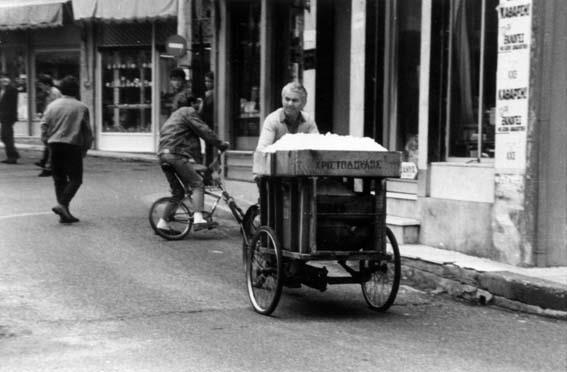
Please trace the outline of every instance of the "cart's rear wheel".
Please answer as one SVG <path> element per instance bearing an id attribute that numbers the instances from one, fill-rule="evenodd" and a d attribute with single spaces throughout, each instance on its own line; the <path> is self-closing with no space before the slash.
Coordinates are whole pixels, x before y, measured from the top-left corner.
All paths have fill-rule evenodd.
<path id="1" fill-rule="evenodd" d="M 278 304 L 281 294 L 283 284 L 282 253 L 280 245 L 275 232 L 269 226 L 261 226 L 252 238 L 247 256 L 246 271 L 247 287 L 250 300 L 255 311 L 264 315 L 268 315 L 272 313 Z"/>
<path id="2" fill-rule="evenodd" d="M 186 205 L 182 202 L 177 201 L 171 197 L 162 197 L 154 202 L 151 207 L 149 213 L 149 221 L 151 226 L 155 233 L 168 240 L 179 240 L 185 237 L 189 232 L 192 226 L 193 220 L 192 213 Z M 166 220 L 170 230 L 159 229 L 157 226 L 159 219 L 163 217 L 166 208 L 169 204 L 173 205 L 170 216 Z"/>
<path id="3" fill-rule="evenodd" d="M 386 232 L 386 259 L 381 261 L 373 261 L 365 260 L 360 262 L 360 271 L 370 271 L 370 277 L 369 281 L 362 283 L 362 292 L 365 299 L 370 308 L 377 311 L 385 311 L 393 304 L 399 288 L 401 273 L 401 261 L 398 244 L 391 230 L 387 227 Z"/>

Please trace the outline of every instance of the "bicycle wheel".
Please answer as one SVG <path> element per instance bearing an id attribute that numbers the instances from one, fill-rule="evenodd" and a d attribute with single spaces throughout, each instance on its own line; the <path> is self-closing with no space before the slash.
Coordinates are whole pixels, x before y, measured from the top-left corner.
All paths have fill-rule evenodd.
<path id="1" fill-rule="evenodd" d="M 362 292 L 365 299 L 370 308 L 377 311 L 386 311 L 394 302 L 399 288 L 401 273 L 401 259 L 398 245 L 394 235 L 388 227 L 386 230 L 386 259 L 379 261 L 374 261 L 364 260 L 360 262 L 360 271 L 370 271 L 370 279 L 366 282 L 362 283 Z"/>
<path id="2" fill-rule="evenodd" d="M 251 303 L 255 311 L 264 315 L 272 314 L 278 303 L 281 295 L 283 283 L 282 256 L 281 247 L 274 231 L 269 227 L 265 226 L 261 226 L 251 240 L 246 269 L 247 289 Z"/>
<path id="3" fill-rule="evenodd" d="M 171 197 L 162 197 L 154 202 L 151 207 L 149 213 L 149 221 L 152 228 L 156 234 L 168 240 L 179 240 L 185 237 L 189 232 L 193 223 L 193 218 L 192 213 L 186 205 L 182 202 L 177 202 Z M 172 214 L 167 220 L 170 230 L 159 229 L 157 226 L 159 219 L 163 217 L 165 208 L 171 202 L 177 204 Z"/>

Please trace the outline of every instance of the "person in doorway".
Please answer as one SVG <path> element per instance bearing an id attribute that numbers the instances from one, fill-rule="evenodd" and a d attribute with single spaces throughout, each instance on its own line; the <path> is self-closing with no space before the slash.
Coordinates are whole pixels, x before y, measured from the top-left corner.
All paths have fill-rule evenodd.
<path id="1" fill-rule="evenodd" d="M 17 119 L 18 91 L 16 88 L 11 85 L 11 80 L 8 74 L 4 72 L 0 72 L 0 118 L 1 132 L 0 137 L 5 147 L 6 159 L 1 161 L 2 163 L 9 164 L 16 164 L 17 160 L 20 156 L 15 146 L 13 126 Z"/>
<path id="2" fill-rule="evenodd" d="M 205 88 L 206 88 L 205 93 L 200 110 L 201 117 L 205 123 L 209 126 L 210 129 L 215 130 L 214 119 L 214 73 L 210 71 L 205 74 L 204 80 Z M 204 164 L 206 165 L 211 163 L 214 159 L 215 149 L 210 146 L 206 146 Z"/>
<path id="3" fill-rule="evenodd" d="M 195 165 L 202 163 L 200 137 L 209 145 L 215 146 L 222 150 L 226 150 L 229 144 L 220 140 L 214 131 L 203 122 L 197 111 L 192 105 L 195 101 L 195 97 L 189 97 L 187 102 L 188 106 L 184 106 L 173 112 L 160 130 L 158 156 L 162 170 L 171 188 L 171 194 L 175 201 L 166 207 L 156 227 L 166 233 L 172 232 L 168 222 L 178 203 L 184 198 L 185 192 L 183 186 L 192 191 L 192 198 L 195 211 L 193 218 L 194 231 L 214 228 L 219 225 L 214 221 L 205 219 L 203 215 L 204 205 L 204 186 L 203 179 L 195 169 Z M 182 181 L 183 185 L 178 182 L 177 177 Z"/>
<path id="4" fill-rule="evenodd" d="M 269 114 L 264 121 L 257 145 L 256 151 L 261 151 L 268 146 L 274 143 L 287 133 L 319 133 L 318 128 L 314 120 L 309 114 L 302 110 L 307 102 L 307 93 L 303 85 L 297 82 L 290 82 L 284 86 L 281 93 L 282 101 L 282 107 Z"/>
<path id="5" fill-rule="evenodd" d="M 78 100 L 79 86 L 77 79 L 72 76 L 67 76 L 61 80 L 60 89 L 62 97 L 54 101 L 48 106 L 43 118 L 45 125 L 42 126 L 44 130 L 43 137 L 48 145 L 51 156 L 52 172 L 56 196 L 58 204 L 51 210 L 60 217 L 60 223 L 74 223 L 80 220 L 71 214 L 69 209 L 70 203 L 82 184 L 83 174 L 83 159 L 91 146 L 93 137 L 90 125 L 89 109 L 86 105 Z"/>
<path id="6" fill-rule="evenodd" d="M 174 68 L 170 73 L 170 84 L 172 88 L 172 92 L 171 113 L 175 112 L 178 108 L 190 105 L 189 98 L 193 103 L 193 99 L 191 82 L 186 80 L 186 75 L 184 70 L 180 68 Z"/>
<path id="7" fill-rule="evenodd" d="M 50 75 L 46 74 L 42 74 L 38 75 L 37 88 L 42 92 L 45 97 L 44 102 L 44 106 L 41 113 L 45 113 L 48 105 L 56 99 L 62 97 L 62 95 L 58 88 L 54 86 L 53 80 Z M 42 158 L 34 164 L 44 169 L 37 175 L 40 177 L 48 177 L 52 175 L 49 152 L 49 148 L 46 144 L 43 151 Z"/>

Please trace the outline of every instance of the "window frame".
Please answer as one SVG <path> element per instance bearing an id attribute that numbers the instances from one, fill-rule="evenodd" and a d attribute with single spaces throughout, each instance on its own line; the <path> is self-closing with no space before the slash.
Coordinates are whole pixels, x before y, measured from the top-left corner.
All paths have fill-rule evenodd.
<path id="1" fill-rule="evenodd" d="M 444 88 L 445 92 L 445 149 L 445 161 L 459 163 L 484 163 L 493 164 L 495 157 L 482 157 L 482 152 L 483 140 L 483 128 L 484 98 L 486 93 L 486 89 L 484 76 L 486 72 L 485 67 L 486 63 L 485 59 L 486 55 L 486 36 L 487 32 L 486 25 L 486 20 L 487 16 L 486 7 L 487 0 L 481 0 L 481 17 L 480 40 L 478 68 L 479 73 L 478 76 L 478 101 L 475 105 L 476 111 L 476 117 L 477 139 L 476 143 L 477 149 L 477 156 L 473 157 L 469 156 L 465 157 L 454 156 L 450 155 L 451 151 L 451 144 L 452 98 L 451 89 L 454 77 L 452 60 L 454 41 L 456 34 L 452 26 L 455 21 L 456 10 L 454 2 L 450 2 L 448 34 L 449 33 L 447 81 Z M 496 82 L 494 82 L 494 89 L 496 89 Z"/>

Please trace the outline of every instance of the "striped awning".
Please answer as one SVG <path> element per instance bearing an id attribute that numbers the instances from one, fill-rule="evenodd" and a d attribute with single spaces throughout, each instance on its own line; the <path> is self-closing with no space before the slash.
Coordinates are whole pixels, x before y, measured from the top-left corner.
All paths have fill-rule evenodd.
<path id="1" fill-rule="evenodd" d="M 64 8 L 66 3 L 70 3 L 70 0 L 0 0 L 0 30 L 10 30 L 61 26 L 63 23 Z"/>
<path id="2" fill-rule="evenodd" d="M 177 16 L 178 8 L 178 0 L 72 0 L 73 8 L 73 12 L 75 20 L 95 20 L 111 22 L 136 21 L 144 21 L 171 18 Z"/>

